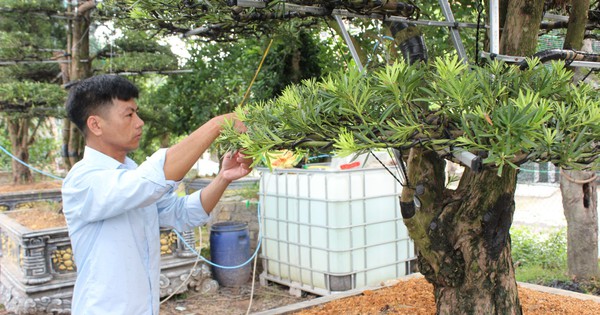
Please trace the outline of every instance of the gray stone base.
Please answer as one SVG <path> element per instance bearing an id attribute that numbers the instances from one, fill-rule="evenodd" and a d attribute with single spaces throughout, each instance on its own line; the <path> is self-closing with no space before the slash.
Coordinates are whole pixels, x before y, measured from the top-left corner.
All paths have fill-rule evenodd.
<path id="1" fill-rule="evenodd" d="M 160 277 L 160 295 L 162 299 L 172 295 L 183 293 L 189 290 L 193 290 L 197 292 L 206 293 L 215 293 L 218 289 L 218 283 L 212 279 L 212 275 L 209 266 L 203 262 L 199 262 L 194 266 L 195 261 L 193 259 L 181 264 L 175 262 L 174 264 L 162 263 L 162 271 Z"/>
<path id="2" fill-rule="evenodd" d="M 18 281 L 8 272 L 3 268 L 0 273 L 0 302 L 4 305 L 6 310 L 13 312 L 20 315 L 55 314 L 70 314 L 71 310 L 71 301 L 74 279 L 66 279 L 63 281 L 56 281 L 51 285 L 24 285 Z"/>
<path id="3" fill-rule="evenodd" d="M 21 315 L 66 314 L 71 314 L 71 302 L 75 277 L 74 273 L 62 280 L 54 279 L 49 283 L 34 285 L 24 285 L 13 276 L 8 267 L 0 270 L 0 301 L 8 311 Z M 186 259 L 166 259 L 161 264 L 160 289 L 160 297 L 164 298 L 191 290 L 205 294 L 217 292 L 219 285 L 212 277 L 209 266 L 203 262 L 195 263 L 195 257 Z"/>

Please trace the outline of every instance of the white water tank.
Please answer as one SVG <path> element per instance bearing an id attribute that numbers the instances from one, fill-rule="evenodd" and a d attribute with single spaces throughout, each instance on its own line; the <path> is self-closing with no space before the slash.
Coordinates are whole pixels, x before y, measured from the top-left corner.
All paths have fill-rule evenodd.
<path id="1" fill-rule="evenodd" d="M 264 267 L 261 279 L 280 283 L 296 289 L 322 295 L 359 288 L 379 285 L 384 281 L 410 274 L 416 257 L 414 245 L 402 220 L 398 198 L 402 187 L 385 168 L 368 168 L 341 171 L 290 169 L 269 171 L 264 168 L 260 183 L 261 222 L 263 231 L 262 255 Z"/>

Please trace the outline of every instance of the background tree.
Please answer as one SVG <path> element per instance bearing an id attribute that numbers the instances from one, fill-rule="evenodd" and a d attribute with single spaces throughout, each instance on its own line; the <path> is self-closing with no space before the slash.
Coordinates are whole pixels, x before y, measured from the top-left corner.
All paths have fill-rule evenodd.
<path id="1" fill-rule="evenodd" d="M 96 7 L 96 2 L 92 0 L 77 0 L 79 1 L 66 2 L 67 8 L 60 11 L 67 17 L 67 30 L 66 35 L 67 41 L 63 60 L 69 61 L 68 66 L 61 67 L 63 84 L 68 87 L 72 84 L 80 80 L 90 77 L 92 73 L 90 51 L 90 33 L 93 28 L 92 13 Z M 63 139 L 63 161 L 68 170 L 83 156 L 84 142 L 83 137 L 76 125 L 68 120 L 65 120 L 63 124 L 62 141 Z"/>
<path id="2" fill-rule="evenodd" d="M 47 16 L 38 13 L 45 12 L 50 13 L 60 9 L 63 1 L 5 1 L 0 12 L 0 40 L 3 44 L 0 48 L 0 61 L 4 62 L 6 66 L 0 67 L 0 116 L 3 120 L 12 146 L 11 150 L 14 155 L 25 163 L 29 163 L 29 146 L 36 140 L 36 132 L 48 117 L 61 117 L 61 108 L 64 101 L 64 92 L 56 82 L 57 74 L 61 72 L 57 63 L 36 63 L 40 60 L 49 60 L 53 58 L 53 53 L 60 50 L 65 41 L 61 23 Z M 32 182 L 32 175 L 29 169 L 13 159 L 12 163 L 13 181 L 16 184 Z M 23 14 L 29 10 L 33 12 L 30 14 Z"/>
<path id="3" fill-rule="evenodd" d="M 561 169 L 560 186 L 563 199 L 563 205 L 565 216 L 567 220 L 567 252 L 569 275 L 581 279 L 589 279 L 599 276 L 598 261 L 598 232 L 597 189 L 595 172 L 589 171 L 581 171 L 570 169 Z M 588 14 L 590 6 L 590 0 L 572 0 L 570 8 L 568 25 L 563 48 L 567 50 L 581 50 L 588 20 Z"/>
<path id="4" fill-rule="evenodd" d="M 178 137 L 189 133 L 214 116 L 232 111 L 237 107 L 248 92 L 247 102 L 267 100 L 280 94 L 284 87 L 292 83 L 299 83 L 301 80 L 320 76 L 322 69 L 328 67 L 337 67 L 335 59 L 323 57 L 330 55 L 329 46 L 318 38 L 318 33 L 312 33 L 304 29 L 297 29 L 293 22 L 277 29 L 271 37 L 274 41 L 250 91 L 247 91 L 259 65 L 269 41 L 250 38 L 227 42 L 204 42 L 191 46 L 191 56 L 183 67 L 193 72 L 165 77 L 159 84 L 140 99 L 141 113 L 146 122 L 145 131 L 140 151 L 135 153 L 140 158 L 154 151 L 157 147 L 166 146 Z"/>

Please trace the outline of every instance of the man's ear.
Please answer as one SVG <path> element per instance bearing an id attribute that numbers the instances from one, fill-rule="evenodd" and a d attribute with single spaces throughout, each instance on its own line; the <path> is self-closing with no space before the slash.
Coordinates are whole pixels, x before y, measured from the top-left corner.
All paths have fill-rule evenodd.
<path id="1" fill-rule="evenodd" d="M 94 115 L 90 115 L 87 120 L 87 127 L 90 133 L 96 136 L 100 136 L 102 133 L 102 120 L 100 116 Z"/>

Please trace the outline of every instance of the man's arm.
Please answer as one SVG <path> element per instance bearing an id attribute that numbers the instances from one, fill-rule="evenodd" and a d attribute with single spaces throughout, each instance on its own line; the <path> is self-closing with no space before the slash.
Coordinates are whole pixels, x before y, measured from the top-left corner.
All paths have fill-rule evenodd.
<path id="1" fill-rule="evenodd" d="M 241 122 L 236 119 L 236 113 L 231 113 L 215 117 L 200 127 L 180 142 L 169 148 L 167 152 L 163 169 L 166 180 L 180 181 L 185 175 L 219 135 L 222 129 L 222 125 L 226 119 L 235 121 L 236 127 L 242 131 L 246 129 Z"/>

